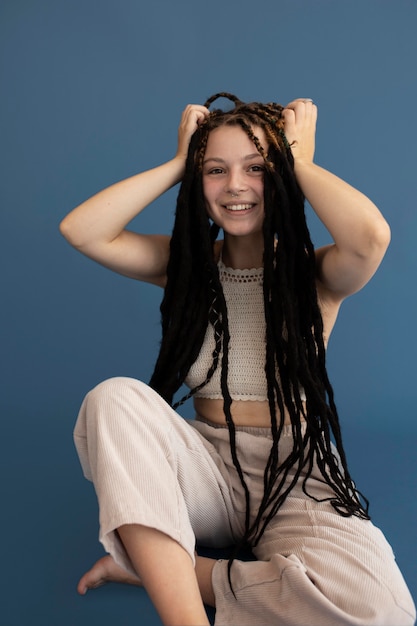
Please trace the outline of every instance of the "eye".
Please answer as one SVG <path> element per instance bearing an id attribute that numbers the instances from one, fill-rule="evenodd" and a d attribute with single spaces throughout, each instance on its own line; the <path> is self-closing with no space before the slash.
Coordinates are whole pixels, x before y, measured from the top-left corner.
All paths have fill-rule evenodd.
<path id="1" fill-rule="evenodd" d="M 217 167 L 216 168 L 212 168 L 208 170 L 207 170 L 206 174 L 209 175 L 216 175 L 224 173 L 224 172 L 223 168 Z"/>
<path id="2" fill-rule="evenodd" d="M 265 168 L 264 165 L 258 164 L 254 164 L 249 167 L 249 171 L 251 172 L 258 173 L 263 173 Z"/>

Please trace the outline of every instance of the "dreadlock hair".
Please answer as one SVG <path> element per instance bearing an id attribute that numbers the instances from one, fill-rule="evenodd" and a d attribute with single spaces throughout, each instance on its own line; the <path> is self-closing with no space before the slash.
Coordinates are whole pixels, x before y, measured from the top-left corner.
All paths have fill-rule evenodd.
<path id="1" fill-rule="evenodd" d="M 231 454 L 246 495 L 246 527 L 242 544 L 256 545 L 270 520 L 277 512 L 304 471 L 303 490 L 308 496 L 307 481 L 315 462 L 335 495 L 328 499 L 339 514 L 369 519 L 368 502 L 356 488 L 349 474 L 333 392 L 327 373 L 322 319 L 316 289 L 315 254 L 306 221 L 303 195 L 296 181 L 292 153 L 284 132 L 283 107 L 276 103 L 245 103 L 229 93 L 219 93 L 208 99 L 204 106 L 208 107 L 218 98 L 229 98 L 235 106 L 229 111 L 214 109 L 191 138 L 184 177 L 179 192 L 167 271 L 167 282 L 161 307 L 162 342 L 150 385 L 172 405 L 174 397 L 199 353 L 209 324 L 213 330 L 215 341 L 212 364 L 204 381 L 173 406 L 177 407 L 207 384 L 217 367 L 221 366 L 221 386 L 225 416 L 230 436 Z M 263 284 L 266 337 L 265 365 L 273 442 L 264 474 L 264 494 L 259 510 L 254 512 L 251 523 L 250 496 L 241 468 L 236 448 L 236 431 L 231 412 L 231 398 L 227 383 L 229 335 L 227 309 L 214 252 L 214 244 L 220 229 L 210 222 L 206 209 L 202 181 L 202 166 L 209 133 L 222 125 L 238 125 L 245 131 L 264 159 L 264 277 Z M 290 416 L 294 442 L 291 454 L 285 459 L 278 458 L 278 442 L 283 429 L 285 408 Z M 257 128 L 263 129 L 269 145 L 267 154 L 255 134 Z M 306 401 L 304 406 L 300 390 L 304 389 Z M 290 469 L 294 476 L 287 485 Z M 332 441 L 340 458 L 333 453 Z"/>

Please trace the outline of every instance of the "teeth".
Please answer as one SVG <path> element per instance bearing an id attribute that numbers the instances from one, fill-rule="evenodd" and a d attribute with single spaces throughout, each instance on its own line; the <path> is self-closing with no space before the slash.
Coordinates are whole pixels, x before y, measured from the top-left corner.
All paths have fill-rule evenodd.
<path id="1" fill-rule="evenodd" d="M 250 204 L 241 204 L 237 205 L 227 205 L 227 209 L 229 210 L 236 211 L 241 211 L 246 210 L 251 208 L 253 206 Z"/>

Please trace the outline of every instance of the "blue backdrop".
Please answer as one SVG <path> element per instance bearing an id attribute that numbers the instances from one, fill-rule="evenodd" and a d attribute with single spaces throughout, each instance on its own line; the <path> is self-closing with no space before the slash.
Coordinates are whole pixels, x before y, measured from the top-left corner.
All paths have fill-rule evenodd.
<path id="1" fill-rule="evenodd" d="M 83 479 L 72 443 L 72 428 L 84 394 L 99 381 L 116 374 L 148 379 L 159 342 L 159 290 L 112 274 L 72 250 L 57 232 L 60 219 L 74 206 L 104 186 L 167 159 L 175 152 L 178 119 L 187 102 L 202 102 L 215 91 L 230 90 L 243 99 L 274 100 L 284 103 L 296 97 L 312 97 L 320 108 L 316 160 L 361 189 L 376 202 L 392 226 L 392 245 L 377 275 L 367 287 L 344 305 L 329 347 L 329 366 L 343 423 L 353 476 L 371 501 L 371 513 L 392 544 L 413 596 L 417 597 L 416 548 L 417 509 L 416 496 L 416 326 L 417 214 L 415 210 L 417 9 L 416 0 L 276 0 L 205 2 L 197 0 L 31 0 L 3 0 L 0 6 L 1 93 L 0 103 L 1 147 L 1 390 L 2 537 L 0 622 L 6 626 L 88 625 L 92 623 L 130 625 L 159 623 L 144 591 L 112 585 L 81 598 L 74 589 L 79 576 L 102 552 L 97 540 L 97 508 L 92 486 Z M 148 232 L 169 232 L 175 204 L 175 189 L 146 210 L 140 220 L 140 228 Z M 329 239 L 312 215 L 311 228 L 317 246 Z"/>

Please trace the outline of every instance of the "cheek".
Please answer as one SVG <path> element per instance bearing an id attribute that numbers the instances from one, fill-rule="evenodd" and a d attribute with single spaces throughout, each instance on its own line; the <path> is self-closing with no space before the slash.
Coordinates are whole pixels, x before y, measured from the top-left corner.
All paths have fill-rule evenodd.
<path id="1" fill-rule="evenodd" d="M 208 182 L 204 182 L 203 180 L 203 192 L 205 203 L 208 211 L 210 205 L 214 204 L 218 192 L 215 184 Z"/>
<path id="2" fill-rule="evenodd" d="M 218 214 L 216 214 L 216 212 L 211 209 L 209 202 L 208 203 L 206 199 L 205 205 L 206 209 L 206 212 L 210 220 L 215 223 L 218 224 Z"/>
<path id="3" fill-rule="evenodd" d="M 262 178 L 257 181 L 256 190 L 259 196 L 263 198 L 264 194 L 264 183 L 263 178 Z"/>
<path id="4" fill-rule="evenodd" d="M 212 217 L 212 212 L 210 206 L 210 200 L 212 196 L 210 192 L 210 186 L 209 186 L 203 182 L 203 197 L 206 210 L 207 214 L 211 217 Z"/>
<path id="5" fill-rule="evenodd" d="M 205 178 L 203 178 L 202 185 L 204 197 L 207 198 L 211 197 L 213 194 L 213 182 Z"/>

